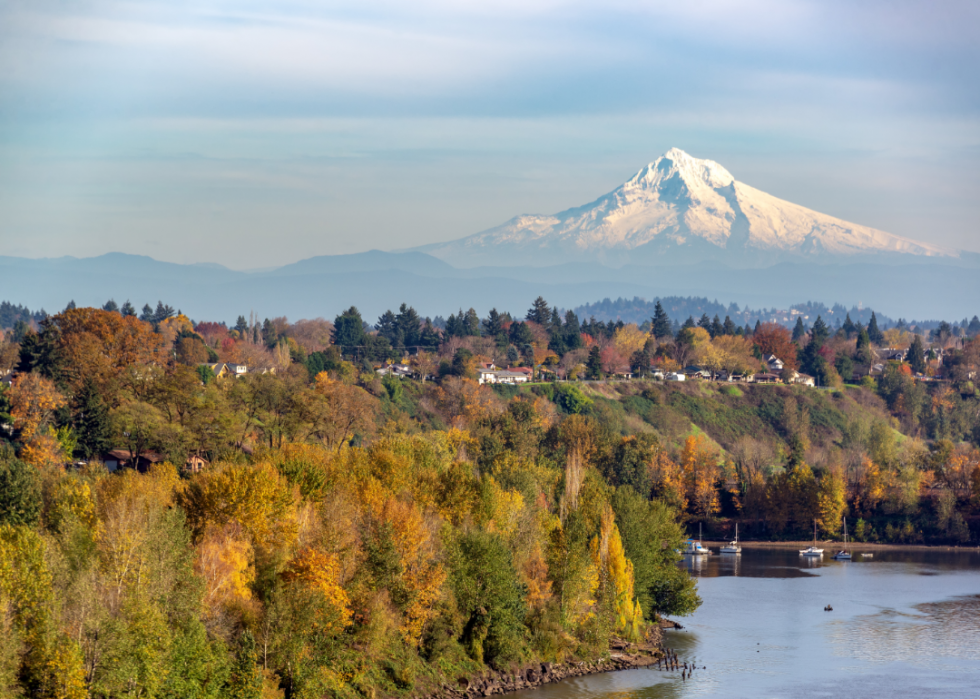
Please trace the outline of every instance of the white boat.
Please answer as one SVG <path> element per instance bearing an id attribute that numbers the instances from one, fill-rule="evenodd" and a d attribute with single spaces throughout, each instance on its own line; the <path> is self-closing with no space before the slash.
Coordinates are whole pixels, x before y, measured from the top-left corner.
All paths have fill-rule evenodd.
<path id="1" fill-rule="evenodd" d="M 835 560 L 849 561 L 852 560 L 852 556 L 850 552 L 847 551 L 847 537 L 846 516 L 844 519 L 844 547 L 837 553 L 832 557 Z"/>
<path id="2" fill-rule="evenodd" d="M 690 539 L 685 542 L 685 546 L 681 553 L 686 556 L 703 556 L 710 555 L 710 551 L 701 545 L 701 527 L 699 523 L 699 539 L 697 540 Z"/>
<path id="3" fill-rule="evenodd" d="M 726 546 L 720 548 L 720 554 L 740 554 L 742 550 L 738 542 L 738 525 L 736 522 L 735 539 Z"/>
<path id="4" fill-rule="evenodd" d="M 816 547 L 816 520 L 814 520 L 814 538 L 813 545 L 805 549 L 799 551 L 805 557 L 823 557 L 824 550 Z"/>

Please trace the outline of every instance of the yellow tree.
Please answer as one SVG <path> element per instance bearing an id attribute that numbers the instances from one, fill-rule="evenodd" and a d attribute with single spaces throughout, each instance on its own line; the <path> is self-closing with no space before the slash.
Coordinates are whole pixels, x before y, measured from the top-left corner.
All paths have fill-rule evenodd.
<path id="1" fill-rule="evenodd" d="M 838 536 L 841 529 L 841 521 L 846 509 L 846 483 L 840 468 L 832 468 L 825 471 L 820 481 L 817 499 L 818 517 L 819 525 L 825 534 L 832 537 Z"/>
<path id="2" fill-rule="evenodd" d="M 350 607 L 350 600 L 347 593 L 341 584 L 341 568 L 338 555 L 313 548 L 307 548 L 299 553 L 287 567 L 283 575 L 283 579 L 290 582 L 301 582 L 320 595 L 327 606 L 326 610 L 321 610 L 317 619 L 317 623 L 321 630 L 331 633 L 339 632 L 349 625 L 352 614 Z"/>
<path id="3" fill-rule="evenodd" d="M 721 471 L 718 461 L 718 456 L 701 435 L 692 435 L 686 439 L 680 455 L 680 466 L 683 472 L 686 494 L 692 514 L 701 518 L 706 518 L 717 512 L 719 508 L 717 485 Z"/>
<path id="4" fill-rule="evenodd" d="M 229 522 L 222 526 L 211 526 L 206 529 L 197 546 L 194 567 L 195 572 L 205 583 L 204 604 L 204 614 L 209 617 L 214 616 L 219 609 L 233 606 L 252 599 L 249 586 L 255 576 L 252 547 L 238 522 Z"/>
<path id="5" fill-rule="evenodd" d="M 612 341 L 614 345 L 621 354 L 626 357 L 630 357 L 636 352 L 644 349 L 646 343 L 650 335 L 639 330 L 636 324 L 631 323 L 620 328 L 615 331 Z"/>
<path id="6" fill-rule="evenodd" d="M 626 556 L 620 533 L 614 519 L 611 507 L 607 504 L 603 512 L 599 536 L 591 544 L 596 567 L 603 571 L 600 577 L 602 593 L 608 595 L 611 602 L 615 617 L 616 630 L 629 640 L 638 641 L 642 635 L 643 625 L 643 615 L 641 607 L 635 598 L 633 564 Z"/>

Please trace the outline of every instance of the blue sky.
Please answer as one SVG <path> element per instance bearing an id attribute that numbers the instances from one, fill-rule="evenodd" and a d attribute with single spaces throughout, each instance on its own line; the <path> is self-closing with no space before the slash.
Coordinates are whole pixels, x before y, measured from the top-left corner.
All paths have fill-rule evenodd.
<path id="1" fill-rule="evenodd" d="M 315 255 L 399 248 L 462 237 L 527 212 L 551 213 L 590 201 L 613 188 L 672 146 L 721 163 L 739 180 L 783 198 L 848 220 L 942 245 L 980 251 L 980 2 L 857 2 L 774 0 L 655 2 L 568 2 L 545 0 L 370 2 L 260 1 L 137 2 L 0 0 L 0 254 L 32 257 L 130 252 L 178 262 L 219 262 L 235 268 L 267 267 Z"/>

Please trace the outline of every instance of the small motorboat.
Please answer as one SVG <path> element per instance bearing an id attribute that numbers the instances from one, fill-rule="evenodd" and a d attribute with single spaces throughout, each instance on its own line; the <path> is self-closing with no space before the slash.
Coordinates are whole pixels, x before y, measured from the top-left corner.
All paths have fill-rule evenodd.
<path id="1" fill-rule="evenodd" d="M 738 542 L 738 525 L 736 522 L 735 539 L 726 546 L 720 548 L 720 554 L 740 554 L 742 550 Z"/>
<path id="2" fill-rule="evenodd" d="M 805 557 L 823 557 L 824 550 L 816 547 L 816 532 L 817 524 L 815 519 L 814 521 L 814 534 L 813 545 L 805 549 L 800 550 L 800 554 Z"/>
<path id="3" fill-rule="evenodd" d="M 838 553 L 834 554 L 832 558 L 835 560 L 844 561 L 848 561 L 852 560 L 852 555 L 847 549 L 847 537 L 846 516 L 843 521 L 844 525 L 844 547 Z"/>

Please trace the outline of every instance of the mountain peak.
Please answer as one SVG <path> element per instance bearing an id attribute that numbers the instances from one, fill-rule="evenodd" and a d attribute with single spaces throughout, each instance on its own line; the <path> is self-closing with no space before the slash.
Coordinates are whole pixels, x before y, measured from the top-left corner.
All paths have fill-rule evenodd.
<path id="1" fill-rule="evenodd" d="M 644 260 L 664 264 L 679 260 L 690 263 L 711 258 L 738 265 L 757 266 L 786 260 L 825 259 L 873 255 L 912 255 L 932 257 L 959 257 L 959 253 L 842 220 L 772 196 L 736 180 L 728 170 L 713 160 L 695 158 L 679 148 L 672 148 L 613 191 L 588 204 L 551 215 L 521 215 L 498 227 L 456 241 L 425 246 L 419 249 L 453 264 L 465 266 L 520 259 L 533 265 L 585 260 L 619 264 L 637 263 Z"/>
<path id="2" fill-rule="evenodd" d="M 676 178 L 689 187 L 707 186 L 713 188 L 727 187 L 734 181 L 734 177 L 722 166 L 714 161 L 695 158 L 679 148 L 674 147 L 643 168 L 623 186 L 627 188 L 655 189 Z"/>

